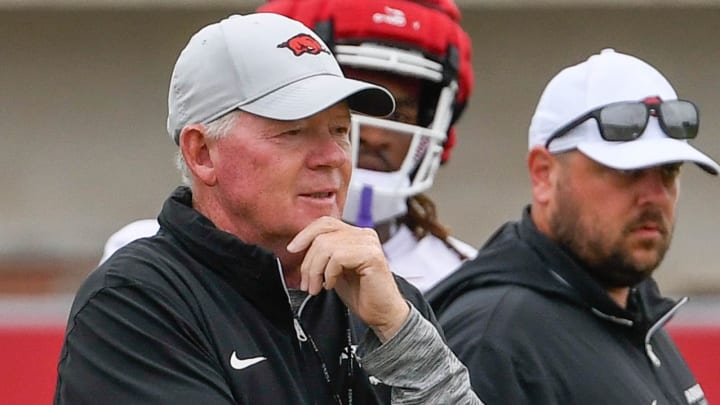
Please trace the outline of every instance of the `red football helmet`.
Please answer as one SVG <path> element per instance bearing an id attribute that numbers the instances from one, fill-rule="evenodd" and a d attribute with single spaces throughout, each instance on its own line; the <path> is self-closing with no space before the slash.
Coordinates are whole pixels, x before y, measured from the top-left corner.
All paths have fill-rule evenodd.
<path id="1" fill-rule="evenodd" d="M 257 11 L 278 13 L 300 21 L 315 31 L 331 49 L 342 67 L 378 71 L 421 79 L 422 86 L 419 103 L 419 126 L 353 114 L 353 158 L 357 161 L 357 146 L 361 126 L 376 126 L 411 135 L 413 139 L 402 166 L 397 172 L 387 173 L 355 168 L 345 211 L 345 219 L 357 223 L 356 216 L 359 209 L 361 189 L 369 184 L 373 188 L 372 217 L 376 223 L 404 213 L 406 209 L 405 199 L 430 188 L 440 164 L 446 162 L 455 143 L 455 132 L 452 126 L 462 113 L 473 86 L 470 39 L 460 25 L 460 11 L 452 0 L 270 0 Z"/>

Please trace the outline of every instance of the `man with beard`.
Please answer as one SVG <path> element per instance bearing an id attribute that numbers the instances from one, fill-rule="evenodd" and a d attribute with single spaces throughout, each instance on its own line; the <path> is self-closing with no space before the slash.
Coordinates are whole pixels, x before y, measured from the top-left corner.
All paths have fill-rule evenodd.
<path id="1" fill-rule="evenodd" d="M 692 102 L 681 100 L 662 74 L 640 59 L 608 49 L 558 73 L 548 84 L 541 97 L 530 126 L 528 164 L 533 202 L 525 209 L 520 220 L 503 225 L 481 249 L 478 256 L 428 293 L 428 297 L 438 316 L 451 348 L 468 367 L 474 389 L 486 404 L 707 404 L 702 391 L 663 326 L 687 299 L 676 302 L 662 297 L 651 275 L 669 248 L 675 219 L 680 169 L 683 162 L 692 162 L 715 176 L 720 170 L 717 163 L 687 143 L 698 134 L 698 110 Z"/>

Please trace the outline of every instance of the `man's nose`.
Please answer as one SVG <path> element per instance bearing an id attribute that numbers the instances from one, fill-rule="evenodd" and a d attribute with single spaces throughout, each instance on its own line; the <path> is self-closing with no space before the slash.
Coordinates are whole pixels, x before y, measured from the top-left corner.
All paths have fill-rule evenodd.
<path id="1" fill-rule="evenodd" d="M 656 167 L 644 170 L 634 187 L 638 189 L 639 198 L 642 203 L 646 202 L 659 203 L 666 203 L 675 199 L 677 195 L 677 179 L 674 177 L 669 179 L 665 173 L 663 168 Z"/>
<path id="2" fill-rule="evenodd" d="M 349 146 L 345 146 L 337 141 L 338 140 L 331 136 L 321 137 L 313 153 L 313 164 L 319 166 L 324 166 L 339 167 L 349 162 L 350 158 Z"/>
<path id="3" fill-rule="evenodd" d="M 390 143 L 390 138 L 388 135 L 388 131 L 380 128 L 367 126 L 368 127 L 360 127 L 360 140 L 361 150 L 363 146 L 364 147 L 370 149 L 383 149 L 388 147 Z"/>

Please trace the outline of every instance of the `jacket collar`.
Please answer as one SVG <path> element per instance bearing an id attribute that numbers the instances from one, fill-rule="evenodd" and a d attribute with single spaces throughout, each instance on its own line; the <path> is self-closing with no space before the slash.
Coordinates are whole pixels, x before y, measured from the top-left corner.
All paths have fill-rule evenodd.
<path id="1" fill-rule="evenodd" d="M 190 265 L 190 270 L 196 272 L 211 271 L 229 283 L 233 288 L 250 301 L 271 319 L 278 321 L 286 321 L 291 315 L 288 298 L 281 275 L 279 261 L 271 252 L 258 246 L 245 243 L 234 235 L 220 230 L 206 217 L 192 207 L 192 193 L 189 188 L 181 186 L 177 188 L 165 202 L 158 218 L 160 225 L 175 238 L 192 259 L 202 264 L 201 269 Z"/>
<path id="2" fill-rule="evenodd" d="M 518 225 L 518 233 L 521 239 L 527 243 L 543 261 L 547 270 L 556 278 L 567 283 L 575 292 L 576 297 L 591 307 L 592 311 L 597 315 L 614 322 L 630 326 L 634 325 L 646 330 L 672 309 L 675 304 L 672 300 L 662 297 L 654 280 L 649 278 L 632 288 L 627 309 L 623 309 L 612 300 L 607 293 L 589 274 L 581 265 L 537 229 L 530 216 L 530 206 L 524 209 L 521 220 Z"/>

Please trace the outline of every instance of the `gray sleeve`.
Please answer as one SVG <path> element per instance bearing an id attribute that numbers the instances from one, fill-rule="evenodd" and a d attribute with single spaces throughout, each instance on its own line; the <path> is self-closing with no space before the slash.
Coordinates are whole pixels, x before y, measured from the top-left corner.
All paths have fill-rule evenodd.
<path id="1" fill-rule="evenodd" d="M 369 329 L 359 346 L 359 351 L 362 367 L 372 376 L 392 387 L 392 404 L 483 404 L 472 390 L 467 369 L 457 358 L 445 344 L 434 326 L 427 320 L 410 304 L 411 310 L 407 320 L 396 335 L 384 344 Z"/>

